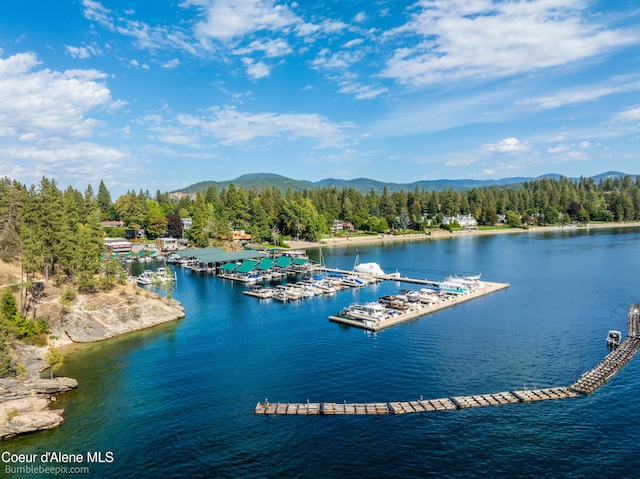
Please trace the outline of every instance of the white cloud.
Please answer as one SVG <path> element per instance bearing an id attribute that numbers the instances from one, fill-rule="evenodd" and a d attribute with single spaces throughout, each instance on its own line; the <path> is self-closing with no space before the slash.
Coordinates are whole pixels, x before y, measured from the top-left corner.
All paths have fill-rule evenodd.
<path id="1" fill-rule="evenodd" d="M 346 81 L 340 83 L 339 93 L 349 94 L 354 95 L 355 98 L 360 100 L 363 99 L 371 99 L 379 96 L 387 92 L 389 90 L 385 87 L 376 87 L 368 85 L 362 85 L 355 82 Z"/>
<path id="2" fill-rule="evenodd" d="M 88 116 L 92 110 L 117 108 L 119 104 L 113 101 L 109 90 L 102 80 L 106 78 L 105 74 L 95 70 L 69 70 L 60 72 L 44 69 L 36 70 L 39 63 L 34 53 L 20 53 L 0 61 L 0 135 L 31 140 L 54 136 L 67 138 L 72 137 L 85 137 L 91 134 L 101 122 Z"/>
<path id="3" fill-rule="evenodd" d="M 579 143 L 580 148 L 586 149 L 591 147 L 591 145 L 589 141 L 583 141 Z"/>
<path id="4" fill-rule="evenodd" d="M 521 143 L 518 139 L 511 137 L 502 140 L 496 143 L 490 144 L 483 144 L 482 147 L 483 151 L 491 153 L 512 153 L 526 151 L 530 149 L 529 145 L 526 143 Z"/>
<path id="5" fill-rule="evenodd" d="M 506 2 L 496 2 L 489 0 L 420 0 L 415 6 L 418 11 L 407 24 L 386 34 L 396 42 L 406 40 L 405 46 L 396 49 L 383 75 L 404 84 L 421 85 L 471 78 L 490 78 L 501 77 L 548 67 L 558 66 L 584 59 L 624 46 L 639 43 L 640 36 L 634 31 L 611 30 L 594 23 L 587 15 L 585 1 L 570 0 L 560 3 L 549 0 L 517 0 Z"/>
<path id="6" fill-rule="evenodd" d="M 125 171 L 132 169 L 131 154 L 125 151 L 109 146 L 105 146 L 90 142 L 71 143 L 66 141 L 51 141 L 46 146 L 26 145 L 22 144 L 10 145 L 0 145 L 0 175 L 18 178 L 24 183 L 31 184 L 37 183 L 43 176 L 56 179 L 67 184 L 73 184 L 76 188 L 83 184 L 96 183 L 102 179 L 115 177 Z"/>
<path id="7" fill-rule="evenodd" d="M 275 5 L 272 0 L 187 0 L 186 4 L 195 5 L 204 9 L 206 14 L 206 20 L 195 24 L 195 33 L 197 37 L 226 41 L 258 31 L 277 31 L 296 24 L 301 20 L 285 5 Z"/>
<path id="8" fill-rule="evenodd" d="M 172 69 L 178 67 L 180 64 L 180 60 L 176 58 L 162 64 L 162 67 L 168 69 Z"/>
<path id="9" fill-rule="evenodd" d="M 164 26 L 153 27 L 143 22 L 118 17 L 110 10 L 104 7 L 100 2 L 93 0 L 82 0 L 82 4 L 84 8 L 84 17 L 97 23 L 108 30 L 126 36 L 134 38 L 140 48 L 150 49 L 167 48 L 173 48 L 187 51 L 195 56 L 198 52 L 198 46 L 192 42 L 190 36 L 183 29 L 176 27 L 172 30 Z"/>
<path id="10" fill-rule="evenodd" d="M 550 147 L 546 150 L 549 154 L 553 154 L 565 152 L 569 150 L 571 148 L 567 145 L 561 144 L 554 147 Z"/>
<path id="11" fill-rule="evenodd" d="M 244 55 L 258 51 L 264 52 L 266 57 L 271 58 L 282 56 L 292 53 L 293 50 L 286 41 L 279 39 L 271 40 L 259 41 L 257 40 L 252 42 L 246 47 L 236 49 L 234 53 L 240 55 Z"/>
<path id="12" fill-rule="evenodd" d="M 571 105 L 598 100 L 603 97 L 614 94 L 631 92 L 640 90 L 640 82 L 636 81 L 617 85 L 615 84 L 609 85 L 577 88 L 570 90 L 563 91 L 559 93 L 520 101 L 516 103 L 525 106 L 530 106 L 536 109 L 543 110 L 557 108 L 567 105 Z"/>
<path id="13" fill-rule="evenodd" d="M 349 67 L 353 64 L 359 62 L 364 56 L 361 51 L 340 51 L 329 55 L 330 51 L 326 48 L 321 51 L 316 59 L 311 62 L 311 65 L 316 68 L 344 69 Z"/>
<path id="14" fill-rule="evenodd" d="M 629 108 L 629 109 L 614 116 L 614 122 L 633 122 L 640 121 L 640 106 Z"/>
<path id="15" fill-rule="evenodd" d="M 255 62 L 250 58 L 242 58 L 242 60 L 246 67 L 248 76 L 254 80 L 266 77 L 270 75 L 270 67 L 261 61 Z"/>
<path id="16" fill-rule="evenodd" d="M 228 146 L 249 144 L 259 138 L 282 138 L 294 141 L 300 138 L 309 138 L 317 141 L 319 147 L 333 147 L 343 144 L 345 140 L 345 130 L 353 126 L 347 123 L 337 124 L 318 114 L 290 113 L 279 114 L 270 112 L 257 114 L 241 112 L 231 107 L 215 107 L 200 115 L 180 114 L 173 119 L 165 121 L 158 116 L 144 118 L 140 123 L 148 125 L 150 129 L 160 140 L 165 141 L 168 137 L 171 144 L 198 145 L 204 144 L 209 137 L 217 140 L 219 145 Z M 190 141 L 183 141 L 186 137 Z"/>
<path id="17" fill-rule="evenodd" d="M 354 22 L 359 23 L 364 22 L 366 19 L 366 13 L 364 12 L 360 12 L 354 16 Z"/>
<path id="18" fill-rule="evenodd" d="M 70 46 L 66 46 L 66 52 L 74 58 L 86 59 L 96 55 L 100 55 L 102 53 L 99 48 L 92 45 L 85 46 L 78 47 Z"/>

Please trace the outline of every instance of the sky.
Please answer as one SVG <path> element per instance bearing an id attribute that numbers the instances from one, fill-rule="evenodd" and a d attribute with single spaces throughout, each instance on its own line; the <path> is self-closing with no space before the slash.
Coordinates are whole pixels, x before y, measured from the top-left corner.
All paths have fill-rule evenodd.
<path id="1" fill-rule="evenodd" d="M 640 154 L 640 0 L 536 0 L 326 0 L 285 2 L 280 0 L 77 0 L 59 1 L 24 0 L 0 2 L 0 174 L 30 185 L 45 177 L 81 190 L 102 180 L 115 196 L 130 190 L 172 191 L 203 180 L 226 181 L 248 173 L 273 173 L 301 180 L 368 178 L 395 183 L 443 179 L 493 179 L 558 173 L 569 177 L 590 176 L 612 170 L 638 175 Z"/>

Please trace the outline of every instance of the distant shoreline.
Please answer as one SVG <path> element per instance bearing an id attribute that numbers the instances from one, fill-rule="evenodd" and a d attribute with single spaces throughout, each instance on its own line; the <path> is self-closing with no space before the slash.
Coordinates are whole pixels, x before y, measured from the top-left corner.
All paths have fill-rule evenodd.
<path id="1" fill-rule="evenodd" d="M 327 238 L 317 242 L 294 240 L 288 242 L 291 249 L 313 249 L 327 246 L 332 247 L 372 244 L 380 244 L 392 242 L 411 241 L 419 241 L 474 236 L 526 233 L 536 233 L 563 230 L 581 230 L 640 227 L 640 221 L 620 222 L 589 224 L 580 227 L 570 226 L 547 226 L 531 227 L 526 229 L 520 228 L 511 228 L 473 231 L 461 231 L 451 232 L 444 230 L 433 230 L 428 233 L 420 233 L 404 235 L 396 235 L 382 234 L 367 236 L 351 236 Z"/>

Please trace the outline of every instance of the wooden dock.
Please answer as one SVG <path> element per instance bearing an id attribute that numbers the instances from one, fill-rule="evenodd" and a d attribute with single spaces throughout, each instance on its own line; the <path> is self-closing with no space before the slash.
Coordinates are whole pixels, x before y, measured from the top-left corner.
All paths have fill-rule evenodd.
<path id="1" fill-rule="evenodd" d="M 410 311 L 406 313 L 400 313 L 395 316 L 373 323 L 364 323 L 360 321 L 340 316 L 333 315 L 329 317 L 330 321 L 360 328 L 371 331 L 378 331 L 410 321 L 414 320 L 423 316 L 484 296 L 509 287 L 509 284 L 503 283 L 496 283 L 483 281 L 484 287 L 480 289 L 464 294 L 454 295 L 450 295 L 441 302 L 430 305 L 425 305 L 420 309 Z"/>
<path id="2" fill-rule="evenodd" d="M 609 354 L 604 359 L 598 366 L 584 373 L 575 383 L 569 387 L 573 390 L 585 394 L 590 394 L 596 389 L 606 382 L 622 368 L 637 352 L 640 347 L 640 338 L 635 338 L 629 337 Z"/>
<path id="3" fill-rule="evenodd" d="M 257 404 L 254 413 L 260 415 L 393 415 L 439 411 L 450 411 L 476 407 L 549 400 L 578 397 L 578 393 L 566 388 L 550 388 L 546 389 L 519 390 L 473 396 L 462 396 L 424 400 L 398 402 L 376 403 L 277 403 L 261 402 Z"/>
<path id="4" fill-rule="evenodd" d="M 629 309 L 628 320 L 628 336 L 623 342 L 603 359 L 596 367 L 585 373 L 571 386 L 540 389 L 526 389 L 471 396 L 459 396 L 427 400 L 399 402 L 377 403 L 308 403 L 304 404 L 286 403 L 271 404 L 267 401 L 257 404 L 254 411 L 255 415 L 379 415 L 417 413 L 436 411 L 455 410 L 486 406 L 572 398 L 590 394 L 610 379 L 626 364 L 633 358 L 640 348 L 640 305 L 635 304 Z"/>

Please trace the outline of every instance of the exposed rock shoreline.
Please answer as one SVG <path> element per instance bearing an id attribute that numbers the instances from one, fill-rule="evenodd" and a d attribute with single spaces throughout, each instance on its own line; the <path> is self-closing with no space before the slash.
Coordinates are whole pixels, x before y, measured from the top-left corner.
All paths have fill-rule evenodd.
<path id="1" fill-rule="evenodd" d="M 100 341 L 131 332 L 148 328 L 184 317 L 184 309 L 178 301 L 161 297 L 132 285 L 117 288 L 110 292 L 93 295 L 79 295 L 71 304 L 64 307 L 59 303 L 59 295 L 52 294 L 38 306 L 38 316 L 49 318 L 51 336 L 56 338 L 49 343 L 57 347 L 68 344 Z M 49 409 L 56 396 L 77 387 L 75 379 L 60 377 L 49 379 L 39 379 L 40 373 L 46 366 L 44 359 L 47 349 L 17 343 L 13 349 L 26 368 L 27 380 L 0 379 L 0 440 L 9 439 L 18 435 L 58 427 L 64 420 L 63 409 Z"/>
<path id="2" fill-rule="evenodd" d="M 79 343 L 99 341 L 130 332 L 147 328 L 184 317 L 184 309 L 177 300 L 162 298 L 144 291 L 137 290 L 137 295 L 127 290 L 116 292 L 94 296 L 81 296 L 68 313 L 64 314 L 61 326 L 64 333 L 70 341 Z"/>
<path id="3" fill-rule="evenodd" d="M 31 379 L 22 381 L 15 379 L 0 379 L 0 417 L 6 418 L 0 424 L 0 439 L 4 440 L 23 434 L 40 430 L 52 429 L 58 426 L 64 421 L 63 415 L 64 409 L 49 409 L 50 404 L 55 401 L 55 396 L 77 387 L 77 382 L 70 378 L 59 377 L 54 379 Z"/>

